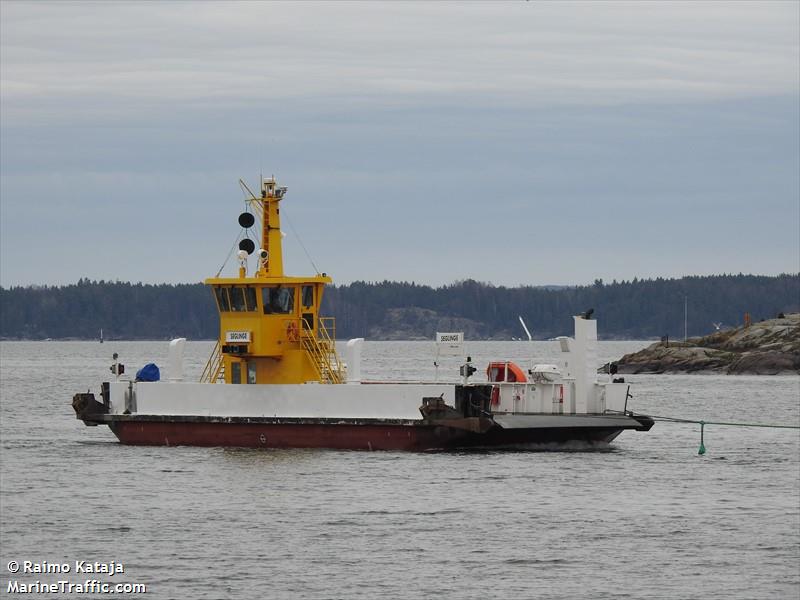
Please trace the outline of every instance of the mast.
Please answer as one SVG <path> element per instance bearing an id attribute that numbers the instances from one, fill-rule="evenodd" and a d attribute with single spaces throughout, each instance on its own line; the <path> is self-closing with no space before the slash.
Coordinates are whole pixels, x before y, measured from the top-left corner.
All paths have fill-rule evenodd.
<path id="1" fill-rule="evenodd" d="M 260 267 L 257 273 L 257 277 L 283 277 L 282 247 L 282 236 L 280 226 L 280 213 L 279 204 L 288 188 L 278 186 L 274 176 L 268 179 L 262 179 L 261 186 L 262 222 L 262 248 L 259 252 Z"/>
<path id="2" fill-rule="evenodd" d="M 688 295 L 685 295 L 684 302 L 684 342 L 686 342 L 688 337 Z"/>

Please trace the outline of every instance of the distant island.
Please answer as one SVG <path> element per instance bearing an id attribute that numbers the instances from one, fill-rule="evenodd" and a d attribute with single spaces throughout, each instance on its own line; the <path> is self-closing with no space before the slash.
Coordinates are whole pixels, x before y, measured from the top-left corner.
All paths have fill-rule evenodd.
<path id="1" fill-rule="evenodd" d="M 436 331 L 463 331 L 470 340 L 512 340 L 526 337 L 517 317 L 522 316 L 536 340 L 572 334 L 572 317 L 593 308 L 601 339 L 683 339 L 685 317 L 689 336 L 701 336 L 713 331 L 716 323 L 727 329 L 742 324 L 745 312 L 755 321 L 800 310 L 800 273 L 771 276 L 737 274 L 604 282 L 601 278 L 586 286 L 529 286 L 507 287 L 469 280 L 436 287 L 409 282 L 357 282 L 326 287 L 321 313 L 336 318 L 336 338 L 364 337 L 373 340 L 432 340 Z M 149 284 L 81 279 L 75 284 L 60 286 L 22 286 L 0 289 L 0 339 L 98 339 L 101 328 L 105 340 L 163 340 L 180 337 L 196 340 L 218 339 L 219 318 L 211 290 L 203 284 Z"/>
<path id="2" fill-rule="evenodd" d="M 755 374 L 762 375 L 800 373 L 800 313 L 781 315 L 776 318 L 714 333 L 706 336 L 679 341 L 662 340 L 638 352 L 623 356 L 616 364 L 619 373 L 627 374 L 644 373 L 679 373 L 712 372 L 732 374 Z"/>

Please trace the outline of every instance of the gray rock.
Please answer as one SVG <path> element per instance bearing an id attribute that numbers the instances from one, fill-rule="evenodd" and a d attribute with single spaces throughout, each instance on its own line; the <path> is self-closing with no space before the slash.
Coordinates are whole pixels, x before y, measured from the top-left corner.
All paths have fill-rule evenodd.
<path id="1" fill-rule="evenodd" d="M 733 374 L 777 374 L 800 373 L 800 313 L 793 313 L 782 318 L 755 323 L 749 326 L 719 332 L 700 338 L 692 338 L 684 342 L 671 342 L 667 345 L 658 342 L 638 352 L 623 356 L 617 363 L 619 373 L 625 374 L 646 373 L 674 373 L 713 372 Z"/>

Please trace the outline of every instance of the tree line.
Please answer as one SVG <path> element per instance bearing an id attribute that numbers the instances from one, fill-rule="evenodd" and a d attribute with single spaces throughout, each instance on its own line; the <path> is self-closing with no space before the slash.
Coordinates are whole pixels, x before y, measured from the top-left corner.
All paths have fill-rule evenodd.
<path id="1" fill-rule="evenodd" d="M 602 339 L 648 339 L 668 335 L 673 338 L 683 338 L 685 307 L 689 336 L 713 332 L 715 322 L 726 328 L 742 324 L 746 312 L 754 322 L 781 313 L 800 311 L 800 274 L 765 275 L 727 275 L 645 279 L 606 283 L 598 279 L 592 285 L 559 287 L 506 287 L 468 280 L 437 287 L 405 282 L 356 282 L 326 288 L 322 314 L 337 317 L 337 338 L 363 337 L 432 339 L 436 330 L 466 330 L 471 339 L 508 339 L 525 335 L 517 318 L 521 315 L 538 340 L 572 333 L 571 316 L 593 309 Z M 106 339 L 168 339 L 179 336 L 194 339 L 216 339 L 220 322 L 210 288 L 202 284 L 151 284 L 80 280 L 74 285 L 0 288 L 0 337 L 7 339 L 97 339 L 102 328 Z"/>

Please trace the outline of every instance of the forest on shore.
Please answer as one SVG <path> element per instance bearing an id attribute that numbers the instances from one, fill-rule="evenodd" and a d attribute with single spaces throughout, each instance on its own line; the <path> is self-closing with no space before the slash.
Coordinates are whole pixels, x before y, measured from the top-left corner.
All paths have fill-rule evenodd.
<path id="1" fill-rule="evenodd" d="M 517 316 L 524 319 L 536 340 L 572 333 L 572 316 L 593 309 L 601 339 L 651 339 L 666 335 L 683 339 L 685 305 L 687 309 L 688 336 L 704 335 L 716 329 L 740 325 L 748 312 L 753 322 L 800 310 L 800 273 L 767 276 L 737 274 L 606 282 L 597 279 L 592 285 L 557 287 L 506 287 L 468 280 L 437 287 L 405 282 L 355 282 L 326 288 L 322 314 L 336 317 L 337 338 L 364 337 L 368 339 L 432 339 L 436 331 L 463 331 L 468 339 L 508 339 L 525 337 Z M 133 340 L 185 337 L 189 339 L 217 339 L 219 323 L 211 290 L 203 284 L 152 284 L 81 280 L 72 285 L 0 288 L 0 339 L 97 339 L 101 328 L 106 339 Z"/>

